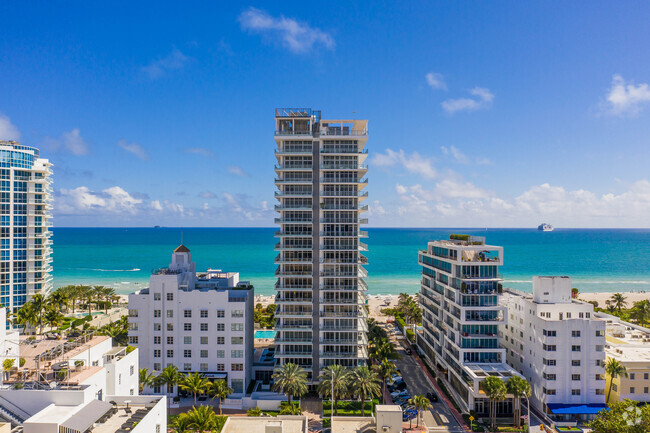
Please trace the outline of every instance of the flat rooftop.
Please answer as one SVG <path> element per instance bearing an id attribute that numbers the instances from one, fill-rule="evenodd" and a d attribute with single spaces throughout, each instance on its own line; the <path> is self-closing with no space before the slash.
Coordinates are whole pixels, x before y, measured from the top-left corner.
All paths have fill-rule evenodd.
<path id="1" fill-rule="evenodd" d="M 265 433 L 267 426 L 282 427 L 282 433 L 307 433 L 307 418 L 304 416 L 289 416 L 267 417 L 236 417 L 230 416 L 221 433 L 239 433 L 243 432 L 250 433 Z"/>
<path id="2" fill-rule="evenodd" d="M 43 370 L 48 363 L 53 364 L 75 356 L 111 338 L 107 336 L 94 335 L 91 337 L 81 338 L 72 343 L 65 340 L 49 340 L 44 338 L 31 343 L 27 336 L 21 336 L 20 355 L 26 361 L 22 369 L 37 369 L 36 358 L 40 356 L 42 359 L 40 368 Z"/>
<path id="3" fill-rule="evenodd" d="M 650 362 L 650 346 L 646 347 L 637 347 L 615 346 L 616 347 L 611 347 L 606 350 L 608 356 L 616 359 L 621 362 L 627 362 L 625 363 L 636 362 Z M 609 342 L 609 336 L 608 338 L 608 344 Z"/>
<path id="4" fill-rule="evenodd" d="M 465 364 L 464 369 L 472 376 L 479 379 L 483 379 L 489 376 L 493 376 L 506 379 L 513 376 L 521 376 L 516 370 L 505 363 L 473 363 L 471 364 Z"/>

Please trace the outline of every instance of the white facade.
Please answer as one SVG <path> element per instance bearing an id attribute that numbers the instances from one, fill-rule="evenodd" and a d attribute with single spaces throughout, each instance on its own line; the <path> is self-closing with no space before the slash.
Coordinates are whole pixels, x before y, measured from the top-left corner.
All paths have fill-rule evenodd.
<path id="1" fill-rule="evenodd" d="M 239 282 L 239 273 L 228 273 L 212 270 L 197 275 L 195 263 L 191 261 L 190 251 L 182 244 L 174 252 L 169 267 L 160 269 L 151 276 L 149 288 L 129 295 L 129 343 L 140 348 L 140 367 L 159 372 L 169 365 L 175 365 L 182 373 L 198 372 L 210 379 L 225 379 L 235 392 L 233 396 L 242 397 L 250 381 L 254 348 L 254 290 L 247 282 Z M 164 394 L 166 390 L 156 388 L 149 390 L 157 394 Z"/>
<path id="2" fill-rule="evenodd" d="M 504 379 L 519 374 L 506 364 L 506 354 L 498 336 L 498 326 L 508 323 L 505 308 L 499 304 L 501 290 L 499 268 L 503 263 L 503 247 L 486 245 L 484 238 L 461 235 L 451 235 L 450 240 L 430 241 L 427 249 L 419 251 L 419 263 L 422 267 L 422 278 L 419 299 L 423 314 L 422 322 L 423 332 L 418 341 L 430 364 L 438 370 L 439 376 L 447 382 L 450 390 L 463 410 L 473 410 L 482 415 L 488 413 L 488 401 L 480 390 L 480 383 L 488 374 Z M 511 413 L 511 401 L 499 402 L 497 409 L 498 414 Z"/>
<path id="3" fill-rule="evenodd" d="M 320 370 L 329 365 L 338 364 L 353 367 L 367 363 L 367 313 L 365 306 L 367 285 L 363 279 L 368 275 L 362 265 L 368 262 L 362 254 L 368 246 L 360 241 L 368 233 L 359 229 L 368 221 L 360 216 L 368 207 L 361 202 L 368 197 L 362 190 L 367 185 L 365 160 L 368 152 L 364 148 L 368 137 L 367 120 L 321 120 L 321 112 L 307 108 L 289 109 L 276 109 L 276 157 L 279 163 L 275 167 L 278 205 L 274 208 L 281 214 L 275 221 L 281 228 L 275 235 L 280 239 L 275 248 L 279 253 L 276 259 L 278 280 L 276 286 L 276 359 L 278 364 L 293 363 L 306 368 L 310 384 L 317 384 Z"/>
<path id="4" fill-rule="evenodd" d="M 506 349 L 508 363 L 522 374 L 532 385 L 531 403 L 558 421 L 574 421 L 576 416 L 556 416 L 552 414 L 553 405 L 599 405 L 605 403 L 605 322 L 594 315 L 593 305 L 571 299 L 571 279 L 567 277 L 533 277 L 533 295 L 507 289 L 501 301 L 508 311 L 508 323 L 500 328 L 499 334 Z M 578 416 L 583 421 L 588 415 Z"/>
<path id="5" fill-rule="evenodd" d="M 14 141 L 0 141 L 0 206 L 2 210 L 0 234 L 0 303 L 14 313 L 34 294 L 49 292 L 52 286 L 51 265 L 51 241 L 50 237 L 52 192 L 51 185 L 51 165 L 47 159 L 40 158 L 39 150 L 33 147 L 24 146 Z"/>
<path id="6" fill-rule="evenodd" d="M 20 343 L 19 338 L 19 332 L 17 331 L 8 330 L 6 326 L 2 325 L 7 323 L 7 318 L 6 316 L 7 312 L 6 308 L 0 308 L 0 367 L 6 359 L 13 359 L 16 367 L 19 365 L 19 347 Z"/>

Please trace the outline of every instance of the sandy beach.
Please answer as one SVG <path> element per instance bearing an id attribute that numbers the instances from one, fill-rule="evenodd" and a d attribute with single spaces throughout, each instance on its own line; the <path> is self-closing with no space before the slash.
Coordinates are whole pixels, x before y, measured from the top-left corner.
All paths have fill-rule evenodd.
<path id="1" fill-rule="evenodd" d="M 368 305 L 371 317 L 380 322 L 384 322 L 390 319 L 390 317 L 382 314 L 381 310 L 385 308 L 397 306 L 399 295 L 368 295 Z M 609 292 L 596 293 L 594 292 L 580 292 L 578 298 L 579 300 L 588 301 L 597 301 L 600 308 L 606 308 L 606 301 L 612 297 L 613 293 Z M 643 293 L 636 291 L 620 292 L 625 296 L 628 308 L 632 307 L 634 303 L 643 300 L 650 300 L 650 292 Z M 255 295 L 255 304 L 261 303 L 265 307 L 274 302 L 274 296 L 266 295 Z"/>

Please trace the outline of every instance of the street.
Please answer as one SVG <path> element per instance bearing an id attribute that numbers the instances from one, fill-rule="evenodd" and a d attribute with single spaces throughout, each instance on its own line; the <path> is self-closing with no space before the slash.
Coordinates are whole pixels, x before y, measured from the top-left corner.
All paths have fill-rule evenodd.
<path id="1" fill-rule="evenodd" d="M 400 359 L 394 361 L 396 366 L 400 370 L 411 396 L 418 395 L 425 395 L 429 392 L 434 392 L 439 398 L 439 402 L 432 402 L 432 409 L 423 413 L 422 419 L 431 432 L 442 432 L 457 433 L 465 431 L 463 427 L 457 423 L 449 409 L 442 400 L 430 382 L 426 373 L 416 361 L 413 355 L 408 355 L 404 350 L 404 346 L 393 335 L 390 338 L 395 345 L 400 356 Z M 394 327 L 391 325 L 384 327 L 387 331 Z M 414 418 L 413 422 L 414 426 L 416 422 Z"/>

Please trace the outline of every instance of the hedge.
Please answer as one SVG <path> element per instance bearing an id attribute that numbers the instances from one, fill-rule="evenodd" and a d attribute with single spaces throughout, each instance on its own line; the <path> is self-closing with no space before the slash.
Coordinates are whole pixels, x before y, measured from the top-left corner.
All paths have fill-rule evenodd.
<path id="1" fill-rule="evenodd" d="M 404 332 L 404 329 L 406 325 L 404 319 L 400 318 L 402 317 L 397 317 L 396 320 L 396 322 L 401 331 Z"/>

